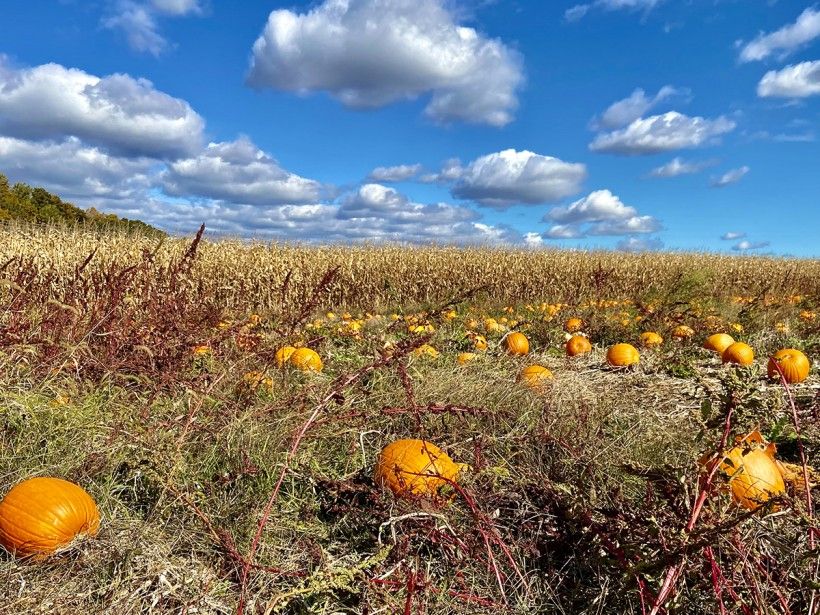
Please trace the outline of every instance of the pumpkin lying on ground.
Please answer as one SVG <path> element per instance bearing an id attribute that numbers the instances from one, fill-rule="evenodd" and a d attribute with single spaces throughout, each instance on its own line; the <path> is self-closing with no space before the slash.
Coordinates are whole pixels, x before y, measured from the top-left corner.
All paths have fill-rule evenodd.
<path id="1" fill-rule="evenodd" d="M 722 355 L 723 352 L 730 346 L 735 343 L 735 340 L 729 335 L 725 333 L 717 333 L 709 336 L 705 341 L 703 347 L 708 350 L 714 351 Z"/>
<path id="2" fill-rule="evenodd" d="M 463 352 L 458 355 L 457 360 L 458 364 L 463 365 L 469 362 L 474 360 L 477 356 L 477 354 L 472 352 Z"/>
<path id="3" fill-rule="evenodd" d="M 97 506 L 89 494 L 76 484 L 58 478 L 36 477 L 24 481 L 12 488 L 0 503 L 0 543 L 10 553 L 22 556 L 44 556 L 68 547 L 78 538 L 96 535 L 100 522 Z"/>
<path id="4" fill-rule="evenodd" d="M 288 360 L 294 366 L 303 371 L 312 371 L 321 372 L 323 368 L 323 364 L 319 355 L 312 349 L 305 347 L 301 347 L 291 353 Z"/>
<path id="5" fill-rule="evenodd" d="M 571 333 L 575 333 L 581 331 L 583 327 L 583 323 L 582 319 L 578 318 L 570 318 L 566 320 L 564 328 L 566 332 Z"/>
<path id="6" fill-rule="evenodd" d="M 732 363 L 745 366 L 751 365 L 754 361 L 754 351 L 750 346 L 742 342 L 735 342 L 726 348 L 722 354 L 722 363 Z"/>
<path id="7" fill-rule="evenodd" d="M 774 496 L 784 495 L 786 491 L 783 476 L 774 456 L 777 447 L 772 443 L 767 443 L 757 430 L 738 440 L 738 445 L 726 453 L 719 467 L 727 475 L 734 500 L 743 507 L 753 510 L 769 501 Z"/>
<path id="8" fill-rule="evenodd" d="M 647 348 L 655 348 L 661 346 L 663 343 L 663 339 L 658 333 L 650 331 L 642 333 L 640 337 L 642 345 Z"/>
<path id="9" fill-rule="evenodd" d="M 523 368 L 519 375 L 518 380 L 531 388 L 536 389 L 542 387 L 545 383 L 553 378 L 553 375 L 549 369 L 543 366 L 535 364 Z"/>
<path id="10" fill-rule="evenodd" d="M 773 355 L 769 360 L 767 370 L 769 378 L 776 378 L 779 380 L 780 376 L 777 367 L 779 365 L 785 379 L 789 384 L 794 384 L 802 382 L 807 378 L 810 370 L 810 363 L 805 354 L 798 350 L 794 349 L 782 349 Z"/>
<path id="11" fill-rule="evenodd" d="M 461 471 L 466 468 L 466 464 L 455 463 L 447 454 L 431 442 L 418 439 L 400 439 L 384 447 L 380 453 L 376 464 L 375 477 L 376 484 L 388 486 L 397 496 L 407 496 L 429 494 L 434 494 L 450 481 L 455 481 Z"/>
<path id="12" fill-rule="evenodd" d="M 505 338 L 504 342 L 507 353 L 514 356 L 521 356 L 526 355 L 529 351 L 529 343 L 527 337 L 523 334 L 519 332 L 510 332 Z"/>
<path id="13" fill-rule="evenodd" d="M 291 356 L 296 350 L 296 348 L 289 345 L 287 345 L 278 349 L 275 354 L 275 359 L 277 366 L 281 368 L 287 363 Z"/>
<path id="14" fill-rule="evenodd" d="M 607 350 L 607 361 L 610 365 L 618 367 L 624 367 L 633 365 L 639 363 L 640 357 L 638 350 L 632 345 L 624 343 L 614 345 Z"/>
<path id="15" fill-rule="evenodd" d="M 567 355 L 572 357 L 587 353 L 592 350 L 591 344 L 585 336 L 579 335 L 574 335 L 566 342 L 566 349 Z"/>
<path id="16" fill-rule="evenodd" d="M 679 341 L 687 339 L 694 335 L 694 331 L 691 327 L 684 325 L 678 325 L 672 332 L 672 337 Z"/>

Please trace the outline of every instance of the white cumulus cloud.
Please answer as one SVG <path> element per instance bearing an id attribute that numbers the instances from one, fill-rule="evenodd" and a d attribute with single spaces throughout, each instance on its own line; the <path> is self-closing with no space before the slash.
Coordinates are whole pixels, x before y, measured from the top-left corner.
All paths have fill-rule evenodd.
<path id="1" fill-rule="evenodd" d="M 443 0 L 326 0 L 303 14 L 282 8 L 271 12 L 264 30 L 254 44 L 248 83 L 256 88 L 272 88 L 304 94 L 317 91 L 326 91 L 346 105 L 355 108 L 371 108 L 431 94 L 425 113 L 437 122 L 462 121 L 502 126 L 510 122 L 518 103 L 517 91 L 523 81 L 522 61 L 518 53 L 498 40 L 485 37 L 472 28 L 459 24 Z"/>
<path id="2" fill-rule="evenodd" d="M 769 246 L 771 242 L 765 241 L 751 242 L 747 240 L 744 240 L 731 247 L 734 251 L 744 251 L 761 249 Z"/>
<path id="3" fill-rule="evenodd" d="M 451 160 L 441 174 L 456 180 L 451 191 L 454 197 L 471 200 L 488 207 L 504 208 L 514 204 L 538 204 L 554 202 L 578 192 L 587 174 L 585 165 L 578 163 L 569 163 L 553 157 L 540 155 L 532 152 L 510 149 L 480 157 L 463 167 Z"/>
<path id="4" fill-rule="evenodd" d="M 776 53 L 782 57 L 820 37 L 820 12 L 814 7 L 808 7 L 800 14 L 795 22 L 770 33 L 761 33 L 753 40 L 742 46 L 739 57 L 741 62 L 746 62 L 762 60 Z"/>
<path id="5" fill-rule="evenodd" d="M 723 234 L 720 238 L 722 240 L 734 240 L 741 239 L 745 238 L 747 234 L 744 232 L 740 232 L 730 231 Z"/>
<path id="6" fill-rule="evenodd" d="M 414 164 L 412 165 L 401 165 L 385 167 L 381 166 L 372 170 L 368 176 L 368 180 L 378 182 L 396 182 L 405 181 L 418 175 L 422 168 L 422 164 Z"/>
<path id="7" fill-rule="evenodd" d="M 690 117 L 675 111 L 671 111 L 666 113 L 638 119 L 622 129 L 598 134 L 589 146 L 591 151 L 628 155 L 646 155 L 687 148 L 695 148 L 713 142 L 718 137 L 733 130 L 736 125 L 733 121 L 722 116 L 715 119 L 708 119 L 701 117 Z"/>
<path id="8" fill-rule="evenodd" d="M 759 97 L 801 98 L 820 94 L 820 61 L 806 61 L 794 65 L 790 65 L 778 70 L 773 70 L 766 73 L 758 84 L 757 91 Z"/>
<path id="9" fill-rule="evenodd" d="M 202 10 L 199 0 L 150 0 L 146 2 L 140 2 L 136 0 L 117 0 L 112 3 L 112 9 L 109 14 L 101 20 L 102 26 L 109 29 L 120 30 L 124 33 L 130 47 L 136 51 L 158 56 L 168 49 L 169 44 L 166 38 L 159 32 L 158 16 L 181 17 L 190 14 L 200 14 Z"/>
<path id="10" fill-rule="evenodd" d="M 625 204 L 609 190 L 597 190 L 567 206 L 553 208 L 545 215 L 544 220 L 557 223 L 549 229 L 547 236 L 551 238 L 570 238 L 591 235 L 622 235 L 654 232 L 661 229 L 660 222 L 652 216 L 640 215 L 634 207 Z"/>
<path id="11" fill-rule="evenodd" d="M 123 74 L 116 74 L 100 78 L 78 69 L 67 68 L 58 64 L 47 64 L 30 68 L 14 69 L 0 55 L 0 134 L 28 140 L 60 140 L 67 137 L 75 137 L 118 155 L 164 158 L 188 154 L 201 147 L 204 125 L 203 119 L 184 101 L 157 90 L 150 81 Z"/>
<path id="12" fill-rule="evenodd" d="M 668 99 L 680 95 L 684 95 L 688 92 L 668 85 L 663 87 L 652 97 L 648 97 L 643 89 L 639 88 L 635 89 L 629 97 L 615 102 L 606 109 L 600 118 L 596 118 L 592 123 L 595 128 L 609 130 L 626 126 L 643 116 L 646 112 Z"/>

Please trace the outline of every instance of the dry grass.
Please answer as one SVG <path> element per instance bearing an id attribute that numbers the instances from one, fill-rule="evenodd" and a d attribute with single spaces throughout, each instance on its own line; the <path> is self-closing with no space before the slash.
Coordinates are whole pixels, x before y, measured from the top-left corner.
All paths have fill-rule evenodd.
<path id="1" fill-rule="evenodd" d="M 484 251 L 315 248 L 204 242 L 183 267 L 179 260 L 191 244 L 173 239 L 147 259 L 143 239 L 63 232 L 0 229 L 0 265 L 5 283 L 0 289 L 0 484 L 3 489 L 33 475 L 57 475 L 80 483 L 97 499 L 104 522 L 99 536 L 43 564 L 0 556 L 0 612 L 71 613 L 460 613 L 642 613 L 672 565 L 683 568 L 665 612 L 704 613 L 808 612 L 816 582 L 807 530 L 817 524 L 798 491 L 773 511 L 744 515 L 721 488 L 712 489 L 693 533 L 683 532 L 702 474 L 697 458 L 715 449 L 729 412 L 732 436 L 759 425 L 789 462 L 800 461 L 784 389 L 763 379 L 763 361 L 748 369 L 727 368 L 693 341 L 643 353 L 640 368 L 623 372 L 602 367 L 605 343 L 635 339 L 643 326 L 664 332 L 684 321 L 703 335 L 706 315 L 740 325 L 761 358 L 781 346 L 800 346 L 816 359 L 820 350 L 820 328 L 798 312 L 815 309 L 818 262 L 683 255 L 645 256 Z M 372 483 L 373 464 L 380 447 L 398 437 L 426 437 L 472 468 L 446 501 L 399 501 Z M 359 335 L 341 335 L 330 325 L 307 328 L 321 307 L 428 313 L 420 318 L 436 325 L 428 341 L 443 352 L 437 360 L 415 357 L 411 351 L 426 340 L 387 318 L 364 326 Z M 489 315 L 522 319 L 534 353 L 516 360 L 499 351 L 500 334 L 488 334 L 491 349 L 468 366 L 456 365 L 468 320 Z M 810 464 L 820 459 L 820 380 L 816 372 L 793 390 L 798 423 Z M 271 355 L 283 342 L 300 340 L 319 350 L 327 368 L 319 375 L 275 369 Z M 563 356 L 563 315 L 583 315 L 596 347 L 591 355 L 572 361 Z M 556 378 L 538 394 L 514 383 L 520 367 L 536 361 L 550 368 Z M 461 303 L 452 321 L 428 308 L 478 283 L 490 283 L 490 294 Z M 525 302 L 573 302 L 552 321 Z M 242 377 L 252 370 L 271 375 L 272 385 L 250 390 Z M 582 305 L 583 297 L 633 300 L 610 308 Z M 340 274 L 326 278 L 326 292 L 309 300 L 326 270 L 336 265 Z M 212 353 L 195 358 L 192 348 L 203 343 Z M 388 341 L 397 345 L 392 357 L 380 353 Z M 453 262 L 472 263 L 459 278 Z M 734 304 L 732 294 L 761 296 Z M 96 248 L 94 257 L 81 272 L 76 267 Z M 247 319 L 252 309 L 262 314 L 258 325 Z M 514 315 L 500 310 L 514 296 Z M 772 331 L 781 320 L 791 331 Z M 656 308 L 634 320 L 650 302 Z M 230 316 L 228 329 L 216 324 Z"/>

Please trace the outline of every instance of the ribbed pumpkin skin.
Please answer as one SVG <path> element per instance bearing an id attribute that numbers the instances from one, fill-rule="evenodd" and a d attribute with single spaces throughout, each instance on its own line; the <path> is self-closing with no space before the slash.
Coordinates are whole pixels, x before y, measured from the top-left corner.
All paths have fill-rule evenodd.
<path id="1" fill-rule="evenodd" d="M 624 367 L 639 363 L 640 357 L 638 350 L 632 345 L 624 343 L 614 345 L 607 350 L 607 361 L 611 366 Z"/>
<path id="2" fill-rule="evenodd" d="M 575 333 L 581 331 L 583 327 L 583 321 L 579 318 L 569 318 L 565 323 L 565 331 L 569 333 Z"/>
<path id="3" fill-rule="evenodd" d="M 579 335 L 575 335 L 568 340 L 566 346 L 566 351 L 569 357 L 576 356 L 590 352 L 592 348 L 591 344 L 586 337 Z"/>
<path id="4" fill-rule="evenodd" d="M 642 345 L 647 348 L 655 348 L 663 344 L 663 338 L 658 334 L 654 332 L 649 331 L 647 332 L 643 332 L 640 337 Z"/>
<path id="5" fill-rule="evenodd" d="M 283 367 L 289 360 L 291 356 L 296 350 L 296 348 L 292 346 L 284 346 L 276 351 L 275 356 L 275 360 L 278 367 Z"/>
<path id="6" fill-rule="evenodd" d="M 675 328 L 672 332 L 672 337 L 679 340 L 687 339 L 691 337 L 694 333 L 693 329 L 685 325 L 680 325 Z"/>
<path id="7" fill-rule="evenodd" d="M 455 480 L 465 464 L 456 464 L 448 455 L 433 443 L 418 439 L 402 439 L 394 442 L 383 448 L 378 457 L 375 473 L 375 483 L 387 486 L 396 496 L 418 495 L 434 493 L 451 480 Z"/>
<path id="8" fill-rule="evenodd" d="M 303 371 L 312 371 L 321 372 L 323 368 L 322 360 L 318 354 L 310 348 L 302 347 L 295 350 L 288 359 L 291 364 Z"/>
<path id="9" fill-rule="evenodd" d="M 730 335 L 723 333 L 717 333 L 709 336 L 705 341 L 703 347 L 708 350 L 714 351 L 722 355 L 723 352 L 736 341 Z"/>
<path id="10" fill-rule="evenodd" d="M 772 446 L 765 449 L 755 449 L 744 454 L 740 446 L 730 450 L 720 467 L 729 477 L 729 484 L 735 501 L 747 509 L 752 510 L 767 502 L 772 496 L 780 495 L 785 493 L 785 484 L 780 470 L 774 460 Z"/>
<path id="11" fill-rule="evenodd" d="M 77 537 L 83 535 L 92 536 L 97 533 L 100 523 L 99 515 L 95 502 L 88 493 L 76 484 L 58 478 L 36 477 L 22 482 L 11 489 L 0 504 L 0 543 L 9 552 L 20 556 L 39 555 L 44 556 L 70 544 Z"/>
<path id="12" fill-rule="evenodd" d="M 722 359 L 723 363 L 732 363 L 745 366 L 750 365 L 754 362 L 754 351 L 750 346 L 742 342 L 735 342 L 725 349 L 722 355 Z"/>
<path id="13" fill-rule="evenodd" d="M 540 388 L 547 381 L 552 379 L 553 375 L 549 369 L 538 364 L 525 367 L 519 374 L 519 381 L 522 382 L 531 388 Z"/>
<path id="14" fill-rule="evenodd" d="M 773 355 L 769 360 L 767 370 L 769 378 L 780 378 L 777 368 L 778 363 L 787 382 L 793 384 L 802 382 L 807 378 L 810 371 L 810 363 L 805 354 L 798 350 L 794 349 L 782 349 Z"/>
<path id="15" fill-rule="evenodd" d="M 529 351 L 529 342 L 525 335 L 519 332 L 511 332 L 505 339 L 505 348 L 508 353 L 514 356 L 521 356 L 526 355 Z"/>

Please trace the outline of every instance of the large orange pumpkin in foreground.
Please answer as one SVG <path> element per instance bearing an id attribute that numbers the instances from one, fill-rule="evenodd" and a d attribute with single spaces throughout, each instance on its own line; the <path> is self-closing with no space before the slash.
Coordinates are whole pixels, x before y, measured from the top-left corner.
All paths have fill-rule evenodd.
<path id="1" fill-rule="evenodd" d="M 505 339 L 505 348 L 508 353 L 514 356 L 521 356 L 526 355 L 529 351 L 529 342 L 525 335 L 519 332 L 510 332 Z"/>
<path id="2" fill-rule="evenodd" d="M 810 369 L 810 363 L 805 354 L 798 350 L 794 349 L 782 349 L 773 355 L 769 360 L 767 370 L 769 378 L 779 378 L 777 367 L 779 365 L 787 382 L 791 384 L 799 383 L 805 380 L 808 376 Z"/>
<path id="3" fill-rule="evenodd" d="M 529 387 L 535 389 L 541 388 L 545 383 L 547 381 L 552 379 L 553 375 L 549 369 L 543 366 L 535 364 L 525 367 L 520 373 L 518 379 Z"/>
<path id="4" fill-rule="evenodd" d="M 443 451 L 431 442 L 418 439 L 402 439 L 385 446 L 378 456 L 375 473 L 375 481 L 390 488 L 393 493 L 399 496 L 434 494 L 443 486 L 456 479 L 467 464 L 457 464 Z"/>
<path id="5" fill-rule="evenodd" d="M 736 447 L 727 452 L 720 466 L 721 470 L 728 476 L 732 494 L 735 501 L 749 510 L 753 510 L 768 501 L 771 497 L 785 494 L 785 485 L 781 471 L 776 462 L 774 455 L 776 451 L 774 444 L 765 442 L 759 432 L 755 431 L 742 438 Z"/>
<path id="6" fill-rule="evenodd" d="M 754 362 L 754 351 L 750 346 L 742 342 L 735 342 L 725 349 L 722 355 L 722 359 L 723 363 L 732 363 L 745 366 L 750 365 Z"/>
<path id="7" fill-rule="evenodd" d="M 632 345 L 624 343 L 614 345 L 607 350 L 607 361 L 610 365 L 618 367 L 625 367 L 639 363 L 640 357 L 638 350 Z"/>
<path id="8" fill-rule="evenodd" d="M 323 368 L 322 360 L 318 354 L 312 349 L 305 347 L 300 347 L 290 354 L 288 361 L 302 371 L 312 371 L 321 372 Z"/>
<path id="9" fill-rule="evenodd" d="M 0 503 L 0 543 L 10 553 L 25 556 L 35 555 L 44 556 L 71 545 L 76 538 L 96 535 L 100 522 L 97 506 L 89 494 L 76 484 L 58 478 L 36 477 L 24 481 L 12 488 Z"/>
<path id="10" fill-rule="evenodd" d="M 722 355 L 723 352 L 730 346 L 735 343 L 735 340 L 729 335 L 725 333 L 717 333 L 709 336 L 705 341 L 703 347 L 708 350 L 714 351 Z"/>
<path id="11" fill-rule="evenodd" d="M 658 347 L 662 345 L 664 340 L 658 333 L 650 331 L 642 333 L 640 337 L 642 345 L 647 348 L 654 348 Z"/>
<path id="12" fill-rule="evenodd" d="M 579 335 L 574 335 L 566 342 L 566 351 L 568 355 L 572 357 L 587 353 L 592 350 L 591 344 L 585 336 Z"/>

